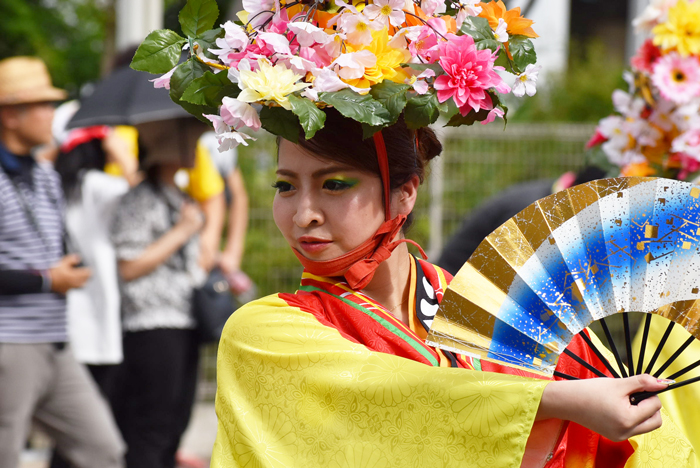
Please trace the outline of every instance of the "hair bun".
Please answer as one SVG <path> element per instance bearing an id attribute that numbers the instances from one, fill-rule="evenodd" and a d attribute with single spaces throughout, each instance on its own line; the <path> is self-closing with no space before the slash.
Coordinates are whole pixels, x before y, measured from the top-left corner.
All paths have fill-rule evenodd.
<path id="1" fill-rule="evenodd" d="M 418 155 L 421 160 L 423 166 L 441 153 L 443 148 L 434 131 L 429 127 L 423 127 L 416 130 L 416 139 L 418 146 Z"/>

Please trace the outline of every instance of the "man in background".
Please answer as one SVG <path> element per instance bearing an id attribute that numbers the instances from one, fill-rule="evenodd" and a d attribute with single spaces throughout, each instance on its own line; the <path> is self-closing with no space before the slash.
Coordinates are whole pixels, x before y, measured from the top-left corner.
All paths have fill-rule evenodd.
<path id="1" fill-rule="evenodd" d="M 76 255 L 64 255 L 63 196 L 57 174 L 45 165 L 37 163 L 31 154 L 38 147 L 51 141 L 54 102 L 65 99 L 65 91 L 53 87 L 48 71 L 41 60 L 29 57 L 15 57 L 0 61 L 0 467 L 16 468 L 32 421 L 38 422 L 56 442 L 57 449 L 77 468 L 117 468 L 123 466 L 124 445 L 106 404 L 85 369 L 75 361 L 68 346 L 65 294 L 68 290 L 82 286 L 89 277 L 90 271 L 79 266 L 80 260 Z"/>

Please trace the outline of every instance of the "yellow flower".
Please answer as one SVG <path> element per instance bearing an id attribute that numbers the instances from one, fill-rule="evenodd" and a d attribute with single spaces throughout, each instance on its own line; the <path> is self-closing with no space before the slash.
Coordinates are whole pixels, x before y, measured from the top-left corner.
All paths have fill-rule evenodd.
<path id="1" fill-rule="evenodd" d="M 273 66 L 265 59 L 258 60 L 259 67 L 259 71 L 245 70 L 240 70 L 239 84 L 242 90 L 237 98 L 240 101 L 251 103 L 254 102 L 275 102 L 285 109 L 292 110 L 288 98 L 290 94 L 310 86 L 310 84 L 298 81 L 304 77 L 295 73 L 283 65 L 279 64 Z"/>
<path id="2" fill-rule="evenodd" d="M 666 51 L 671 49 L 675 49 L 683 56 L 700 54 L 700 2 L 696 2 L 690 3 L 686 0 L 679 0 L 677 4 L 669 9 L 667 21 L 654 27 L 652 32 L 654 36 L 653 43 Z"/>
<path id="3" fill-rule="evenodd" d="M 396 49 L 389 46 L 389 37 L 387 29 L 372 32 L 372 43 L 362 46 L 354 46 L 347 43 L 347 52 L 354 52 L 365 50 L 372 52 L 377 58 L 375 67 L 367 67 L 362 77 L 358 79 L 342 80 L 352 86 L 363 88 L 368 88 L 387 79 L 398 83 L 402 83 L 409 78 L 408 74 L 401 69 L 401 63 L 407 62 L 410 58 L 410 52 L 405 49 Z"/>

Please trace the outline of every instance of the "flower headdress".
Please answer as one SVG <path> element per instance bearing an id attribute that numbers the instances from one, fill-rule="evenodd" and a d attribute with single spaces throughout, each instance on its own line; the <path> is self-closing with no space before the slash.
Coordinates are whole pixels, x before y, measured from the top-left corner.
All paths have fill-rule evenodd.
<path id="1" fill-rule="evenodd" d="M 624 75 L 629 85 L 629 91 L 616 90 L 612 97 L 616 113 L 601 120 L 594 136 L 588 143 L 588 148 L 600 146 L 610 162 L 621 169 L 622 176 L 657 176 L 687 180 L 694 180 L 700 172 L 700 0 L 653 0 L 633 25 L 651 34 L 631 60 L 632 70 Z"/>
<path id="2" fill-rule="evenodd" d="M 296 143 L 302 127 L 307 140 L 325 125 L 324 107 L 333 106 L 344 116 L 362 123 L 366 138 L 396 122 L 402 111 L 409 128 L 417 129 L 433 123 L 443 114 L 450 126 L 492 122 L 497 116 L 505 119 L 507 110 L 499 96 L 511 92 L 518 96 L 534 94 L 538 70 L 531 38 L 538 37 L 531 27 L 532 21 L 521 17 L 519 8 L 508 11 L 502 1 L 482 2 L 470 0 L 243 0 L 244 10 L 237 14 L 239 22 L 227 22 L 220 28 L 212 29 L 219 13 L 215 0 L 189 0 L 178 17 L 187 39 L 169 30 L 157 30 L 148 35 L 137 51 L 131 65 L 134 69 L 166 75 L 154 80 L 157 87 L 168 87 L 173 100 L 195 115 L 212 121 L 222 149 L 233 147 L 253 137 L 240 130 L 262 128 Z M 517 75 L 512 89 L 498 73 L 503 70 Z M 178 64 L 182 48 L 190 49 L 188 59 Z"/>

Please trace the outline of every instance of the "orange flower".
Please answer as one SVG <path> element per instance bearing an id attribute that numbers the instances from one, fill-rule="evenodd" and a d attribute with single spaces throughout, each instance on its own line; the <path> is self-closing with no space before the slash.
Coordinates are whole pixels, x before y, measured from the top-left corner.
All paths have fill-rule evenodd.
<path id="1" fill-rule="evenodd" d="M 626 165 L 622 168 L 621 175 L 625 177 L 645 177 L 654 175 L 657 171 L 646 162 L 642 162 L 640 163 L 635 163 Z"/>
<path id="2" fill-rule="evenodd" d="M 532 38 L 539 37 L 531 27 L 534 21 L 521 17 L 521 12 L 520 7 L 507 11 L 505 6 L 502 0 L 487 2 L 482 2 L 478 5 L 482 7 L 482 12 L 478 15 L 488 20 L 490 26 L 494 29 L 498 26 L 499 19 L 502 17 L 507 24 L 507 32 L 511 35 L 523 35 Z"/>

